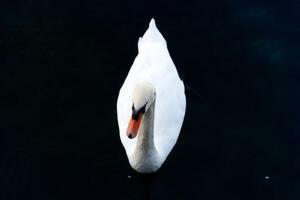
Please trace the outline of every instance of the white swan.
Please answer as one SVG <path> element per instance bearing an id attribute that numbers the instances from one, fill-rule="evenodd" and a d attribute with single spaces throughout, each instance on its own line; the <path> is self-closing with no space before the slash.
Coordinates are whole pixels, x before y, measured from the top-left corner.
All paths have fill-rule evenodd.
<path id="1" fill-rule="evenodd" d="M 125 149 L 130 164 L 132 168 L 141 173 L 151 173 L 157 171 L 161 166 L 174 146 L 178 138 L 185 114 L 186 102 L 183 83 L 179 77 L 177 71 L 168 51 L 166 41 L 156 27 L 154 19 L 152 19 L 147 30 L 144 35 L 138 42 L 138 54 L 120 90 L 117 104 L 118 122 L 121 141 Z"/>

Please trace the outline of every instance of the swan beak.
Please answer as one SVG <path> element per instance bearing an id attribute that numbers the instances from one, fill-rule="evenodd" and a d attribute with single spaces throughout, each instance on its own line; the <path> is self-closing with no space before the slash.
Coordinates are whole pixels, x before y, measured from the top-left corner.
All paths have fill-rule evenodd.
<path id="1" fill-rule="evenodd" d="M 130 119 L 127 130 L 127 134 L 128 138 L 132 139 L 136 137 L 138 132 L 139 127 L 142 120 L 143 113 L 140 113 L 139 112 L 137 120 L 136 118 L 135 120 L 132 116 Z"/>

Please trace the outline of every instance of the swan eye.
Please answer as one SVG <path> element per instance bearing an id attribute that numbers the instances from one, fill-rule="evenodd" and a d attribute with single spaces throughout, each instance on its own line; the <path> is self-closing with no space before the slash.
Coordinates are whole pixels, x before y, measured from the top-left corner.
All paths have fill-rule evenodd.
<path id="1" fill-rule="evenodd" d="M 140 110 L 141 113 L 145 113 L 145 108 L 148 102 L 146 102 L 146 103 Z"/>
<path id="2" fill-rule="evenodd" d="M 136 111 L 133 103 L 132 108 L 132 118 L 136 121 L 137 121 L 139 113 L 137 110 Z"/>
<path id="3" fill-rule="evenodd" d="M 132 106 L 132 118 L 135 120 L 137 120 L 140 113 L 145 113 L 145 108 L 148 102 L 146 102 L 146 103 L 143 107 L 138 110 L 135 109 L 134 104 Z"/>

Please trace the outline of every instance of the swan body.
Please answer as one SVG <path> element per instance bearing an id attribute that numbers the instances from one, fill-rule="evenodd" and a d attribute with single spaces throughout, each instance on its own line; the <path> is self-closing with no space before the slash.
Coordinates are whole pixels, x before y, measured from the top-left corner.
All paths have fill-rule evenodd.
<path id="1" fill-rule="evenodd" d="M 158 170 L 164 162 L 177 141 L 181 128 L 185 114 L 186 102 L 183 83 L 179 77 L 175 66 L 169 54 L 166 41 L 156 27 L 154 19 L 151 19 L 148 29 L 138 43 L 138 53 L 128 74 L 120 90 L 117 103 L 117 110 L 120 139 L 125 149 L 130 164 L 132 168 L 141 173 L 151 173 Z"/>

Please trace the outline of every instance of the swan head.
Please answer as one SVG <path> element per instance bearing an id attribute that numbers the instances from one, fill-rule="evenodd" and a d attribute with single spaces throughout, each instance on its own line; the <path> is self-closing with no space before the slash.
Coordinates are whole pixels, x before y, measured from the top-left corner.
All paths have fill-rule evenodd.
<path id="1" fill-rule="evenodd" d="M 136 85 L 136 86 L 133 91 L 132 100 L 132 115 L 131 115 L 127 130 L 127 137 L 131 139 L 136 137 L 138 133 L 138 130 L 142 120 L 143 116 L 149 109 L 154 102 L 155 100 L 156 94 L 154 86 L 151 83 L 147 82 L 141 82 Z"/>

